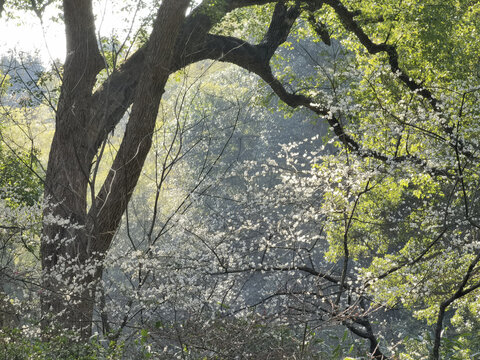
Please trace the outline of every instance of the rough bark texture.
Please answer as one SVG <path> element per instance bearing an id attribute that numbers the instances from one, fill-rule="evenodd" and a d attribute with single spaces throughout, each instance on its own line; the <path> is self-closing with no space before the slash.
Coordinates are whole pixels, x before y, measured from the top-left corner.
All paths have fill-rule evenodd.
<path id="1" fill-rule="evenodd" d="M 45 183 L 45 195 L 52 205 L 45 210 L 41 252 L 45 291 L 42 297 L 42 309 L 44 316 L 44 327 L 49 326 L 48 317 L 55 313 L 60 324 L 75 323 L 78 328 L 85 328 L 89 326 L 93 309 L 87 304 L 93 297 L 93 291 L 86 286 L 79 291 L 76 283 L 90 283 L 90 274 L 78 274 L 74 267 L 83 265 L 90 256 L 89 250 L 91 239 L 86 229 L 87 186 L 89 179 L 90 164 L 95 152 L 90 143 L 92 114 L 91 109 L 91 94 L 98 72 L 102 69 L 103 61 L 97 47 L 91 3 L 89 0 L 65 0 L 63 4 L 66 28 L 67 52 L 61 93 L 56 116 L 56 128 L 50 152 Z M 67 219 L 76 226 L 61 225 L 59 219 Z M 66 265 L 69 261 L 68 269 L 59 270 Z M 63 272 L 63 276 L 56 276 L 59 271 Z M 65 307 L 65 301 L 70 305 Z"/>

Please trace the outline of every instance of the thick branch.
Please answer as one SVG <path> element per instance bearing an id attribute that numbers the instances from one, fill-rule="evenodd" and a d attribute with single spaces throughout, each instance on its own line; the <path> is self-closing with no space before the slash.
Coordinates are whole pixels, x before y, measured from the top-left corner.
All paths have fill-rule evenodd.
<path id="1" fill-rule="evenodd" d="M 296 18 L 299 14 L 297 7 L 289 8 L 280 3 L 276 6 L 269 29 L 261 43 L 257 45 L 249 44 L 243 40 L 231 37 L 207 34 L 211 24 L 207 18 L 200 13 L 195 16 L 191 15 L 184 24 L 177 42 L 171 72 L 179 69 L 188 64 L 207 59 L 216 60 L 235 64 L 260 76 L 272 89 L 281 100 L 291 107 L 305 107 L 322 117 L 326 118 L 335 134 L 348 150 L 357 152 L 360 156 L 371 157 L 384 161 L 410 161 L 426 167 L 425 161 L 409 155 L 393 158 L 383 155 L 372 150 L 365 150 L 351 137 L 345 132 L 339 119 L 329 113 L 328 109 L 314 103 L 314 100 L 301 94 L 289 93 L 281 83 L 274 76 L 269 65 L 269 60 L 279 45 L 285 41 Z M 102 119 L 97 122 L 103 127 L 98 133 L 96 146 L 100 146 L 107 133 L 112 130 L 133 100 L 133 94 L 138 81 L 138 74 L 143 66 L 145 49 L 142 48 L 124 64 L 120 71 L 114 73 L 101 90 L 96 94 Z"/>
<path id="2" fill-rule="evenodd" d="M 118 71 L 114 71 L 111 75 L 95 93 L 93 107 L 94 117 L 92 122 L 95 124 L 94 147 L 98 149 L 109 133 L 113 130 L 132 103 L 136 87 L 144 66 L 145 56 L 145 46 L 138 50 L 122 65 Z M 212 2 L 213 1 L 205 1 L 199 6 L 185 19 L 176 42 L 174 58 L 171 71 L 176 71 L 196 61 L 210 58 L 208 57 L 201 58 L 195 53 L 203 51 L 203 46 L 209 31 L 226 14 L 237 8 L 255 5 L 261 5 L 278 1 L 270 0 L 225 0 Z M 215 18 L 209 15 L 215 12 Z"/>
<path id="3" fill-rule="evenodd" d="M 146 157 L 150 149 L 159 106 L 166 82 L 171 72 L 170 68 L 176 39 L 185 16 L 186 9 L 189 4 L 190 0 L 168 0 L 161 3 L 146 50 L 146 55 L 143 72 L 139 80 L 130 117 L 123 140 L 106 180 L 100 191 L 95 204 L 90 211 L 97 212 L 89 215 L 93 218 L 98 218 L 94 251 L 104 254 L 108 248 L 135 187 L 143 166 Z"/>
<path id="4" fill-rule="evenodd" d="M 67 54 L 65 64 L 65 68 L 62 86 L 62 93 L 73 90 L 79 86 L 79 83 L 84 83 L 90 87 L 90 94 L 95 82 L 95 77 L 103 66 L 103 61 L 98 48 L 96 40 L 94 19 L 91 0 L 64 0 L 63 3 L 65 22 Z"/>
<path id="5" fill-rule="evenodd" d="M 388 360 L 388 358 L 381 352 L 379 348 L 379 344 L 374 334 L 369 320 L 365 317 L 363 318 L 359 317 L 354 319 L 350 322 L 345 320 L 344 324 L 351 332 L 360 337 L 368 340 L 370 344 L 370 351 L 372 359 L 381 360 Z M 360 325 L 361 327 L 357 326 Z"/>
<path id="6" fill-rule="evenodd" d="M 96 42 L 92 4 L 90 0 L 64 0 L 64 10 L 67 46 L 68 53 L 64 69 L 61 94 L 56 115 L 56 131 L 52 142 L 45 183 L 45 194 L 56 202 L 70 204 L 74 203 L 71 199 L 81 199 L 77 203 L 81 205 L 76 208 L 65 209 L 66 213 L 73 214 L 81 223 L 85 211 L 83 190 L 87 181 L 90 159 L 94 154 L 90 145 L 90 123 L 92 119 L 91 106 L 91 96 L 96 77 L 103 64 Z M 84 176 L 72 177 L 70 173 L 75 173 L 75 169 L 80 169 Z"/>
<path id="7" fill-rule="evenodd" d="M 314 103 L 313 99 L 303 95 L 288 92 L 273 74 L 269 62 L 276 49 L 285 41 L 295 20 L 300 15 L 297 6 L 289 8 L 282 3 L 277 3 L 269 29 L 260 44 L 253 45 L 237 38 L 207 34 L 215 20 L 210 19 L 200 7 L 184 22 L 177 40 L 169 72 L 175 71 L 188 64 L 207 59 L 211 59 L 235 64 L 260 76 L 285 103 L 293 108 L 302 106 L 327 119 L 335 134 L 348 150 L 354 151 L 365 157 L 373 157 L 383 161 L 412 161 L 424 166 L 426 162 L 412 156 L 393 158 L 383 155 L 372 150 L 365 150 L 350 136 L 345 132 L 339 119 L 326 108 Z M 146 47 L 140 49 L 116 72 L 106 81 L 103 87 L 95 94 L 98 126 L 95 147 L 99 147 L 109 133 L 116 125 L 123 114 L 133 101 L 134 95 L 139 82 L 139 75 L 144 67 Z M 99 198 L 103 204 L 112 190 L 110 187 L 119 170 L 133 161 L 133 157 L 121 155 L 119 159 L 123 157 L 122 163 L 116 162 Z M 143 147 L 150 148 L 145 136 L 149 131 L 143 130 L 142 135 L 135 138 L 136 151 Z M 223 9 L 225 13 L 240 4 L 234 1 L 223 1 Z M 136 179 L 123 191 L 129 199 Z M 143 127 L 130 120 L 127 131 L 128 136 L 131 132 L 130 128 Z M 127 206 L 123 203 L 117 208 L 122 210 Z M 125 151 L 134 155 L 134 148 Z M 373 51 L 377 51 L 376 44 L 367 44 L 374 47 Z M 104 212 L 104 217 L 110 217 L 109 212 Z M 268 1 L 251 2 L 250 3 L 267 3 Z M 348 11 L 345 16 L 354 17 Z M 112 227 L 104 231 L 112 231 L 116 228 Z M 134 168 L 140 168 L 137 164 Z"/>
<path id="8" fill-rule="evenodd" d="M 259 75 L 286 104 L 292 107 L 302 106 L 308 108 L 320 116 L 327 117 L 328 109 L 314 105 L 314 100 L 302 95 L 289 93 L 273 75 L 268 62 L 275 51 L 288 35 L 294 20 L 300 11 L 295 7 L 289 9 L 281 3 L 277 3 L 270 26 L 262 42 L 257 45 L 252 45 L 240 39 L 208 34 L 213 22 L 199 6 L 182 26 L 181 35 L 177 42 L 172 71 L 177 70 L 189 64 L 203 60 L 210 59 L 232 63 Z M 144 48 L 142 48 L 126 62 L 120 71 L 114 73 L 111 77 L 95 95 L 98 103 L 97 109 L 99 129 L 96 144 L 97 148 L 118 122 L 133 100 L 133 95 L 144 60 Z M 355 33 L 364 46 L 372 53 L 388 52 L 393 71 L 401 70 L 401 79 L 413 90 L 423 90 L 419 92 L 435 105 L 436 101 L 428 90 L 422 88 L 398 67 L 398 55 L 395 48 L 390 45 L 373 43 L 354 20 L 355 13 L 349 11 L 339 1 L 331 0 L 325 2 L 333 7 L 349 30 Z M 372 157 L 380 160 L 398 162 L 409 161 L 427 168 L 425 161 L 410 155 L 394 158 L 389 157 L 372 150 L 365 150 L 344 131 L 339 119 L 331 115 L 327 119 L 335 134 L 347 149 L 358 152 L 362 157 Z M 273 1 L 254 1 L 242 2 L 232 1 L 223 1 L 223 9 L 225 13 L 237 7 L 268 3 Z M 439 175 L 445 175 L 440 171 L 432 170 Z"/>
<path id="9" fill-rule="evenodd" d="M 215 35 L 208 35 L 202 49 L 189 57 L 188 61 L 192 63 L 203 60 L 208 59 L 231 63 L 250 71 L 261 77 L 271 88 L 280 99 L 292 108 L 303 107 L 310 110 L 327 121 L 335 134 L 348 150 L 355 152 L 362 157 L 374 158 L 383 161 L 388 161 L 399 163 L 407 161 L 428 169 L 435 175 L 446 176 L 445 172 L 439 169 L 430 168 L 426 161 L 411 155 L 406 155 L 395 157 L 390 157 L 370 149 L 365 149 L 349 135 L 345 131 L 339 119 L 333 114 L 327 108 L 315 103 L 315 100 L 302 94 L 297 94 L 288 92 L 281 82 L 273 75 L 270 65 L 262 60 L 265 56 L 263 47 L 259 45 L 252 45 L 242 40 L 231 37 Z"/>
<path id="10" fill-rule="evenodd" d="M 319 20 L 317 21 L 314 16 L 313 14 L 309 14 L 308 19 L 308 21 L 317 35 L 321 38 L 324 43 L 329 46 L 331 45 L 331 39 L 327 27 L 324 23 Z"/>
<path id="11" fill-rule="evenodd" d="M 275 7 L 271 22 L 268 30 L 263 39 L 258 46 L 263 49 L 264 61 L 265 63 L 269 63 L 275 52 L 281 44 L 285 42 L 295 21 L 300 14 L 299 4 L 289 8 L 284 4 L 279 2 Z"/>

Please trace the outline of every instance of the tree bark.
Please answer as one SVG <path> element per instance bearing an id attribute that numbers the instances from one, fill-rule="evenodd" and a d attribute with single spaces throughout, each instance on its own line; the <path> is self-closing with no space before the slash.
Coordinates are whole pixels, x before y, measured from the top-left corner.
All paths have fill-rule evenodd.
<path id="1" fill-rule="evenodd" d="M 51 319 L 55 318 L 55 322 L 63 328 L 67 324 L 76 324 L 67 328 L 80 328 L 83 336 L 87 336 L 93 309 L 88 304 L 93 298 L 92 290 L 82 285 L 89 282 L 91 274 L 78 272 L 75 267 L 82 268 L 88 259 L 91 239 L 86 228 L 87 189 L 91 160 L 95 154 L 90 142 L 91 102 L 91 94 L 98 73 L 104 65 L 97 46 L 91 0 L 64 0 L 63 4 L 66 28 L 67 54 L 64 70 L 62 87 L 56 117 L 56 128 L 50 151 L 45 182 L 45 197 L 50 205 L 44 209 L 44 223 L 41 250 L 42 267 L 44 272 L 43 280 L 44 290 L 41 295 L 42 323 L 44 329 L 52 329 Z"/>
<path id="2" fill-rule="evenodd" d="M 135 94 L 131 113 L 122 142 L 110 171 L 96 199 L 96 207 L 91 209 L 97 212 L 91 215 L 98 219 L 97 237 L 94 246 L 94 251 L 104 253 L 108 250 L 113 237 L 135 187 L 152 143 L 152 138 L 159 106 L 167 79 L 172 72 L 171 67 L 174 51 L 175 43 L 189 0 L 172 0 L 170 4 L 165 2 L 160 9 L 146 51 L 146 56 L 144 66 Z"/>

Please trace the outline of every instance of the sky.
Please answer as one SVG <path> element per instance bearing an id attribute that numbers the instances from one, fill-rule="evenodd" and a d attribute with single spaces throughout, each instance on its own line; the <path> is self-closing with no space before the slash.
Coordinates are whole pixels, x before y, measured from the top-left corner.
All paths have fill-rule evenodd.
<path id="1" fill-rule="evenodd" d="M 55 3 L 46 8 L 43 18 L 43 23 L 31 12 L 10 12 L 13 17 L 8 17 L 3 14 L 0 23 L 0 57 L 12 51 L 18 55 L 22 52 L 32 53 L 37 52 L 45 66 L 55 60 L 65 61 L 65 45 L 64 24 L 60 21 L 51 21 L 52 18 L 58 17 L 59 10 Z M 158 0 L 93 0 L 93 7 L 96 18 L 96 30 L 103 37 L 111 37 L 113 33 L 122 41 L 131 30 L 139 27 L 141 20 L 147 18 L 149 14 L 154 14 L 158 6 Z M 198 4 L 200 0 L 193 3 Z"/>
<path id="2" fill-rule="evenodd" d="M 59 59 L 62 63 L 65 58 L 65 35 L 64 24 L 60 21 L 52 21 L 58 14 L 59 10 L 55 5 L 51 5 L 46 8 L 43 18 L 43 25 L 33 12 L 11 12 L 12 17 L 8 17 L 3 14 L 0 23 L 0 56 L 7 55 L 11 50 L 18 56 L 22 52 L 32 53 L 36 52 L 45 65 Z M 128 0 L 94 0 L 94 13 L 96 17 L 96 31 L 105 37 L 110 37 L 115 33 L 122 41 L 131 27 L 132 21 L 138 27 L 140 18 L 144 18 L 151 9 L 152 3 L 148 1 Z M 135 13 L 136 6 L 141 3 L 145 7 Z"/>
<path id="3" fill-rule="evenodd" d="M 45 21 L 44 25 L 41 24 L 39 19 L 32 14 L 24 12 L 11 19 L 3 17 L 0 20 L 0 34 L 3 34 L 0 38 L 0 56 L 8 56 L 11 51 L 18 57 L 22 52 L 33 53 L 37 52 L 43 63 L 48 64 L 54 59 L 64 60 L 65 56 L 65 41 L 64 28 L 63 24 L 59 22 Z M 46 13 L 49 18 L 51 14 Z"/>

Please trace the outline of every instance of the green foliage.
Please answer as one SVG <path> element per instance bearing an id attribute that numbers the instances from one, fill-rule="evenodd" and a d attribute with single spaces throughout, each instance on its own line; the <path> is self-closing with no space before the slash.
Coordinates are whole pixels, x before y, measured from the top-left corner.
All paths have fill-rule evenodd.
<path id="1" fill-rule="evenodd" d="M 274 7 L 273 3 L 261 6 L 254 6 L 239 8 L 222 17 L 220 22 L 217 23 L 213 29 L 213 32 L 216 33 L 229 36 L 233 36 L 247 40 L 254 43 L 259 42 L 263 37 L 265 31 L 268 27 L 270 19 Z M 213 3 L 224 3 L 224 1 L 213 1 Z M 217 9 L 218 5 L 212 6 L 212 10 Z M 216 15 L 212 14 L 214 20 Z"/>
<path id="2" fill-rule="evenodd" d="M 99 342 L 94 338 L 88 343 L 79 342 L 72 336 L 63 335 L 47 340 L 26 336 L 21 330 L 15 329 L 4 329 L 0 331 L 0 357 L 5 359 L 14 360 L 54 360 L 58 359 L 67 360 L 114 360 L 122 358 L 123 345 L 120 346 L 113 342 L 105 346 Z"/>
<path id="3" fill-rule="evenodd" d="M 461 334 L 450 334 L 449 337 L 444 339 L 441 350 L 441 359 L 462 360 L 475 360 L 478 356 L 478 336 L 471 333 L 465 333 Z M 399 354 L 399 359 L 404 360 L 429 359 L 429 351 L 433 344 L 433 340 L 430 332 L 426 332 L 418 336 L 406 336 L 402 341 L 403 350 Z"/>
<path id="4" fill-rule="evenodd" d="M 337 150 L 314 165 L 318 170 L 318 176 L 328 173 L 329 190 L 323 197 L 322 209 L 327 215 L 324 228 L 329 247 L 324 257 L 334 265 L 345 261 L 345 247 L 349 252 L 349 262 L 357 267 L 348 272 L 354 280 L 362 282 L 373 301 L 390 309 L 399 308 L 408 309 L 413 316 L 431 325 L 436 324 L 439 304 L 454 295 L 472 265 L 474 270 L 464 287 L 476 290 L 451 304 L 444 324 L 451 330 L 445 332 L 442 344 L 444 358 L 468 359 L 477 352 L 474 344 L 480 338 L 478 332 L 462 329 L 464 323 L 476 324 L 479 318 L 478 265 L 474 262 L 478 253 L 478 224 L 477 220 L 479 175 L 478 161 L 479 111 L 479 50 L 478 34 L 480 23 L 478 2 L 468 1 L 363 1 L 352 0 L 342 2 L 352 12 L 357 23 L 374 43 L 395 46 L 400 67 L 411 80 L 428 89 L 441 106 L 435 109 L 420 91 L 411 91 L 390 67 L 388 54 L 381 52 L 371 54 L 353 33 L 339 18 L 332 7 L 325 4 L 313 16 L 325 24 L 333 41 L 329 56 L 318 56 L 326 51 L 324 45 L 314 49 L 305 46 L 305 40 L 314 37 L 318 45 L 322 41 L 309 27 L 301 24 L 274 60 L 276 75 L 286 87 L 312 97 L 339 119 L 347 134 L 359 144 L 359 152 L 349 150 L 332 134 L 326 139 L 334 142 Z M 305 75 L 295 63 L 299 61 L 294 51 L 305 51 L 313 64 L 309 75 Z M 427 357 L 433 345 L 432 341 L 420 351 L 410 348 L 411 359 Z M 335 40 L 342 44 L 343 56 L 334 57 Z M 469 149 L 470 154 L 459 152 L 459 142 Z M 267 94 L 263 105 L 273 105 Z M 378 161 L 373 154 L 381 154 L 385 160 Z"/>
<path id="5" fill-rule="evenodd" d="M 11 151 L 2 147 L 0 150 L 0 188 L 2 189 L 0 197 L 4 199 L 12 206 L 17 206 L 21 205 L 32 206 L 40 200 L 43 192 L 43 183 L 40 177 L 38 166 L 37 151 L 33 150 L 29 153 L 18 151 Z"/>

